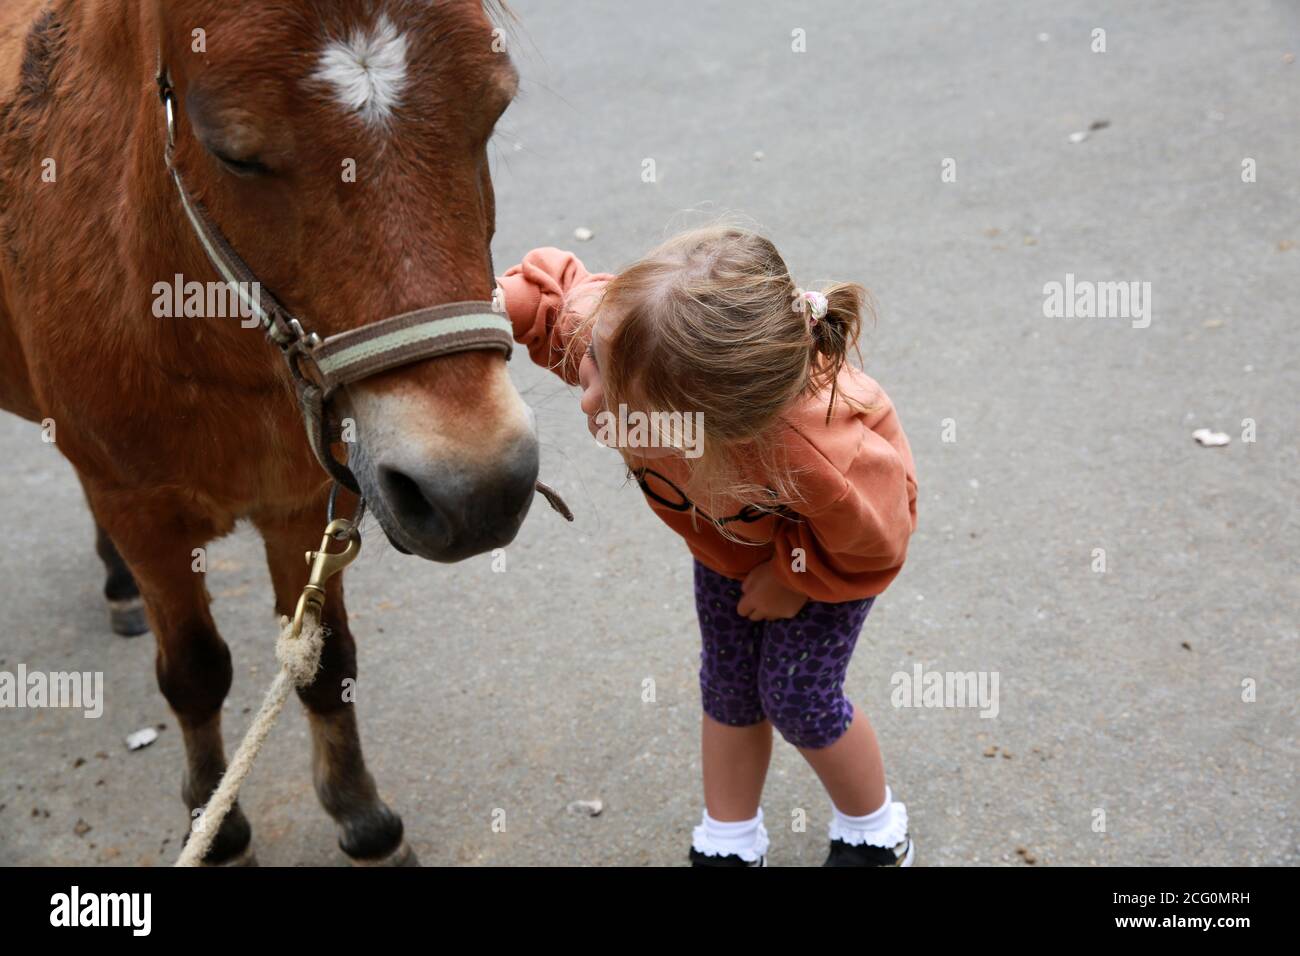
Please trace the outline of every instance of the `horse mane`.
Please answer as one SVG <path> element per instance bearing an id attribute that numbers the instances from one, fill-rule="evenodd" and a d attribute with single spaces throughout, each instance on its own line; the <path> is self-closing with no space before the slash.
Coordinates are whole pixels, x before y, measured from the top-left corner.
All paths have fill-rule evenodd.
<path id="1" fill-rule="evenodd" d="M 5 216 L 11 197 L 7 171 L 16 158 L 8 152 L 22 141 L 50 102 L 55 72 L 62 59 L 67 39 L 67 29 L 54 4 L 43 8 L 27 33 L 17 83 L 10 97 L 0 103 L 0 225 L 0 254 L 13 261 L 18 224 Z"/>
<path id="2" fill-rule="evenodd" d="M 67 42 L 67 30 L 59 11 L 51 4 L 41 11 L 29 29 L 24 45 L 17 83 L 10 98 L 0 101 L 0 138 L 20 132 L 19 128 L 25 113 L 38 112 L 50 103 L 50 95 L 54 85 L 54 75 L 63 57 Z M 0 188 L 4 177 L 0 176 Z"/>

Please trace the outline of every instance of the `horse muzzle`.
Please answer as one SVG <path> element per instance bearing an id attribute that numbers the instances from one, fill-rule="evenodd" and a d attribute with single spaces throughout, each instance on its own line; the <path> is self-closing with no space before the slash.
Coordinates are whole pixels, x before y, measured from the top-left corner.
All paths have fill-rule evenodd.
<path id="1" fill-rule="evenodd" d="M 501 465 L 483 475 L 443 466 L 412 467 L 404 463 L 386 462 L 378 466 L 374 509 L 392 515 L 392 529 L 384 528 L 391 541 L 401 549 L 431 560 L 453 562 L 507 545 L 514 539 L 533 501 L 538 470 L 536 443 L 528 450 L 518 450 Z"/>
<path id="2" fill-rule="evenodd" d="M 539 453 L 533 414 L 512 389 L 502 397 L 507 407 L 487 425 L 460 433 L 427 424 L 437 421 L 414 388 L 404 395 L 353 388 L 348 403 L 357 423 L 357 442 L 349 448 L 349 466 L 369 506 L 392 544 L 400 550 L 431 560 L 450 563 L 505 546 L 513 540 L 529 510 L 538 485 Z"/>

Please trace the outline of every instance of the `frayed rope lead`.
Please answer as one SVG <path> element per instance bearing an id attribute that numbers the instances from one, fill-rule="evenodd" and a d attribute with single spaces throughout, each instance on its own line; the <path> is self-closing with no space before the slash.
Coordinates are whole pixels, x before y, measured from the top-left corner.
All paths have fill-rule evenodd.
<path id="1" fill-rule="evenodd" d="M 175 865 L 179 867 L 199 866 L 210 848 L 223 821 L 234 805 L 240 788 L 293 689 L 311 685 L 319 669 L 323 640 L 323 629 L 314 612 L 304 616 L 302 630 L 298 637 L 292 636 L 292 619 L 281 617 L 281 630 L 276 645 L 276 655 L 281 667 L 265 697 L 256 716 L 211 798 L 192 823 L 190 837 Z"/>

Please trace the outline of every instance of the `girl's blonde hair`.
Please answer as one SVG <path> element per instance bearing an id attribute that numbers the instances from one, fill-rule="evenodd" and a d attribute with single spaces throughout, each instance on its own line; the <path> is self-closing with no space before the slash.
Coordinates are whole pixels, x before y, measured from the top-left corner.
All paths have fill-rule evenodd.
<path id="1" fill-rule="evenodd" d="M 794 471 L 770 433 L 782 412 L 800 396 L 819 394 L 828 388 L 827 422 L 835 408 L 837 376 L 857 344 L 864 312 L 875 317 L 868 291 L 856 283 L 836 283 L 821 290 L 827 301 L 826 315 L 814 323 L 783 259 L 769 239 L 734 225 L 715 225 L 688 231 L 670 238 L 608 283 L 598 304 L 570 340 L 570 348 L 589 340 L 589 327 L 602 315 L 613 323 L 601 372 L 607 407 L 702 415 L 704 454 L 690 461 L 689 495 L 708 514 L 718 514 L 710 504 L 737 500 L 765 511 L 799 502 Z M 659 435 L 658 442 L 671 445 L 673 436 Z M 566 366 L 576 368 L 576 356 L 567 356 Z"/>

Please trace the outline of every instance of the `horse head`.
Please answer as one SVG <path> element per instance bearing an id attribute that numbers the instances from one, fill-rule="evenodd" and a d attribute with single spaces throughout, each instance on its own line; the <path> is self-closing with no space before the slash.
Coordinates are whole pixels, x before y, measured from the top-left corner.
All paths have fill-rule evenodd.
<path id="1" fill-rule="evenodd" d="M 175 98 L 174 167 L 231 245 L 276 298 L 324 337 L 436 304 L 489 298 L 495 283 L 490 252 L 495 211 L 487 148 L 495 123 L 514 97 L 518 77 L 480 0 L 392 0 L 358 3 L 341 0 L 279 0 L 272 4 L 218 0 L 168 0 L 155 6 L 159 62 Z M 397 547 L 433 560 L 455 561 L 511 542 L 531 503 L 539 464 L 533 416 L 510 381 L 502 352 L 478 349 L 418 361 L 346 385 L 331 401 L 348 447 L 347 465 L 385 532 Z"/>

